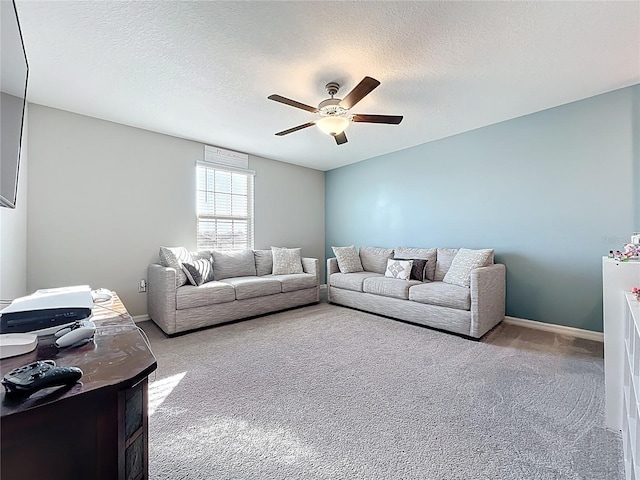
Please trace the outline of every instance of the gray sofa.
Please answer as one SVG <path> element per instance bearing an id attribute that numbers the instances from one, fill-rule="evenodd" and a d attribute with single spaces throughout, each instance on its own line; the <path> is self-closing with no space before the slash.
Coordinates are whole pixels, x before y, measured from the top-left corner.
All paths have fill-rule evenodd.
<path id="1" fill-rule="evenodd" d="M 204 258 L 210 255 L 213 260 L 214 280 L 198 286 L 184 283 L 184 276 L 177 268 L 158 264 L 148 265 L 148 294 L 147 303 L 149 316 L 166 334 L 170 335 L 226 322 L 319 302 L 319 260 L 312 258 L 301 258 L 303 273 L 280 275 L 272 275 L 273 265 L 271 250 L 247 250 L 233 253 L 227 252 L 205 251 L 192 254 L 193 258 Z"/>
<path id="2" fill-rule="evenodd" d="M 472 269 L 469 275 L 469 286 L 452 285 L 443 281 L 459 249 L 397 247 L 393 249 L 361 246 L 359 254 L 364 271 L 355 273 L 341 273 L 336 258 L 327 259 L 327 289 L 329 302 L 431 327 L 475 338 L 479 338 L 503 320 L 505 315 L 506 281 L 506 267 L 501 264 L 494 264 L 493 250 L 485 266 Z M 385 278 L 384 274 L 388 258 L 427 259 L 424 281 Z"/>

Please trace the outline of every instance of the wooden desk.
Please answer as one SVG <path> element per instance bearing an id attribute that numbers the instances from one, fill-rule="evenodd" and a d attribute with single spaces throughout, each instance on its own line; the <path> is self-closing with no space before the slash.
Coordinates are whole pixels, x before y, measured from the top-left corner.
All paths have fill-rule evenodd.
<path id="1" fill-rule="evenodd" d="M 55 338 L 51 335 L 39 338 L 37 349 L 31 353 L 0 360 L 0 374 L 4 375 L 13 368 L 38 360 L 51 359 L 59 366 L 76 366 L 82 369 L 83 376 L 78 383 L 70 387 L 59 387 L 42 390 L 21 401 L 7 397 L 3 387 L 0 399 L 1 418 L 0 422 L 1 442 L 0 477 L 19 480 L 42 479 L 146 479 L 148 475 L 148 428 L 147 413 L 148 397 L 147 376 L 157 368 L 156 360 L 119 298 L 114 294 L 112 302 L 95 305 L 91 319 L 97 325 L 94 341 L 77 348 L 59 349 L 53 345 Z"/>

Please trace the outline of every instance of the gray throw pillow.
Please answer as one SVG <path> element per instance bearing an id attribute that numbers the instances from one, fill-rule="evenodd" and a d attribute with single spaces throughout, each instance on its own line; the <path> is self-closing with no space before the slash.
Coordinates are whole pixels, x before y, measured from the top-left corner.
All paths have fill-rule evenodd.
<path id="1" fill-rule="evenodd" d="M 182 262 L 182 268 L 190 283 L 195 286 L 199 286 L 205 283 L 212 281 L 214 277 L 213 274 L 213 264 L 209 257 L 204 259 L 193 260 L 190 262 Z"/>
<path id="2" fill-rule="evenodd" d="M 450 284 L 468 287 L 470 286 L 470 274 L 473 269 L 486 266 L 493 255 L 493 250 L 489 249 L 475 250 L 460 248 L 452 261 L 449 269 L 444 277 L 443 282 Z"/>
<path id="3" fill-rule="evenodd" d="M 161 264 L 166 267 L 174 268 L 176 271 L 176 287 L 184 285 L 187 281 L 187 277 L 183 271 L 182 266 L 182 262 L 191 262 L 191 256 L 188 250 L 184 247 L 165 247 L 161 246 L 159 253 Z"/>
<path id="4" fill-rule="evenodd" d="M 303 271 L 301 260 L 300 248 L 290 248 L 276 247 L 272 246 L 271 248 L 273 259 L 273 275 L 299 274 L 304 272 Z"/>
<path id="5" fill-rule="evenodd" d="M 354 246 L 352 245 L 345 247 L 331 247 L 336 257 L 339 269 L 341 273 L 352 273 L 364 271 L 360 258 Z"/>

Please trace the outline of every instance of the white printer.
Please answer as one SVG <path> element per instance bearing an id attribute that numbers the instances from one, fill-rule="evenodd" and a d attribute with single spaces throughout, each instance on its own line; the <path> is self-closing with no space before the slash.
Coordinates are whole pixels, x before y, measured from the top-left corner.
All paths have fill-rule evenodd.
<path id="1" fill-rule="evenodd" d="M 0 312 L 0 334 L 33 332 L 42 335 L 52 333 L 60 327 L 91 316 L 92 308 L 94 304 L 91 288 L 87 285 L 79 286 L 45 289 L 39 290 L 28 296 L 17 298 L 8 306 Z"/>

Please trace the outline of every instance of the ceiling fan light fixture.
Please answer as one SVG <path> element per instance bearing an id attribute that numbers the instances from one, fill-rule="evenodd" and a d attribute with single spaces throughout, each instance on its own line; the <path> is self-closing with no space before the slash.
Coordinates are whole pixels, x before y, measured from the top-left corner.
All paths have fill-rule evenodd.
<path id="1" fill-rule="evenodd" d="M 349 119 L 345 117 L 339 116 L 326 116 L 316 121 L 316 126 L 324 133 L 331 136 L 335 136 L 341 134 L 349 125 Z"/>
<path id="2" fill-rule="evenodd" d="M 344 132 L 351 122 L 364 123 L 389 124 L 398 125 L 404 117 L 395 115 L 354 114 L 350 110 L 381 83 L 377 80 L 370 77 L 365 77 L 342 99 L 335 97 L 341 86 L 335 82 L 330 82 L 324 87 L 331 98 L 321 101 L 317 108 L 307 105 L 280 95 L 274 94 L 266 97 L 271 100 L 319 115 L 319 119 L 276 133 L 277 136 L 283 136 L 315 125 L 324 133 L 333 137 L 338 146 L 349 142 Z"/>

